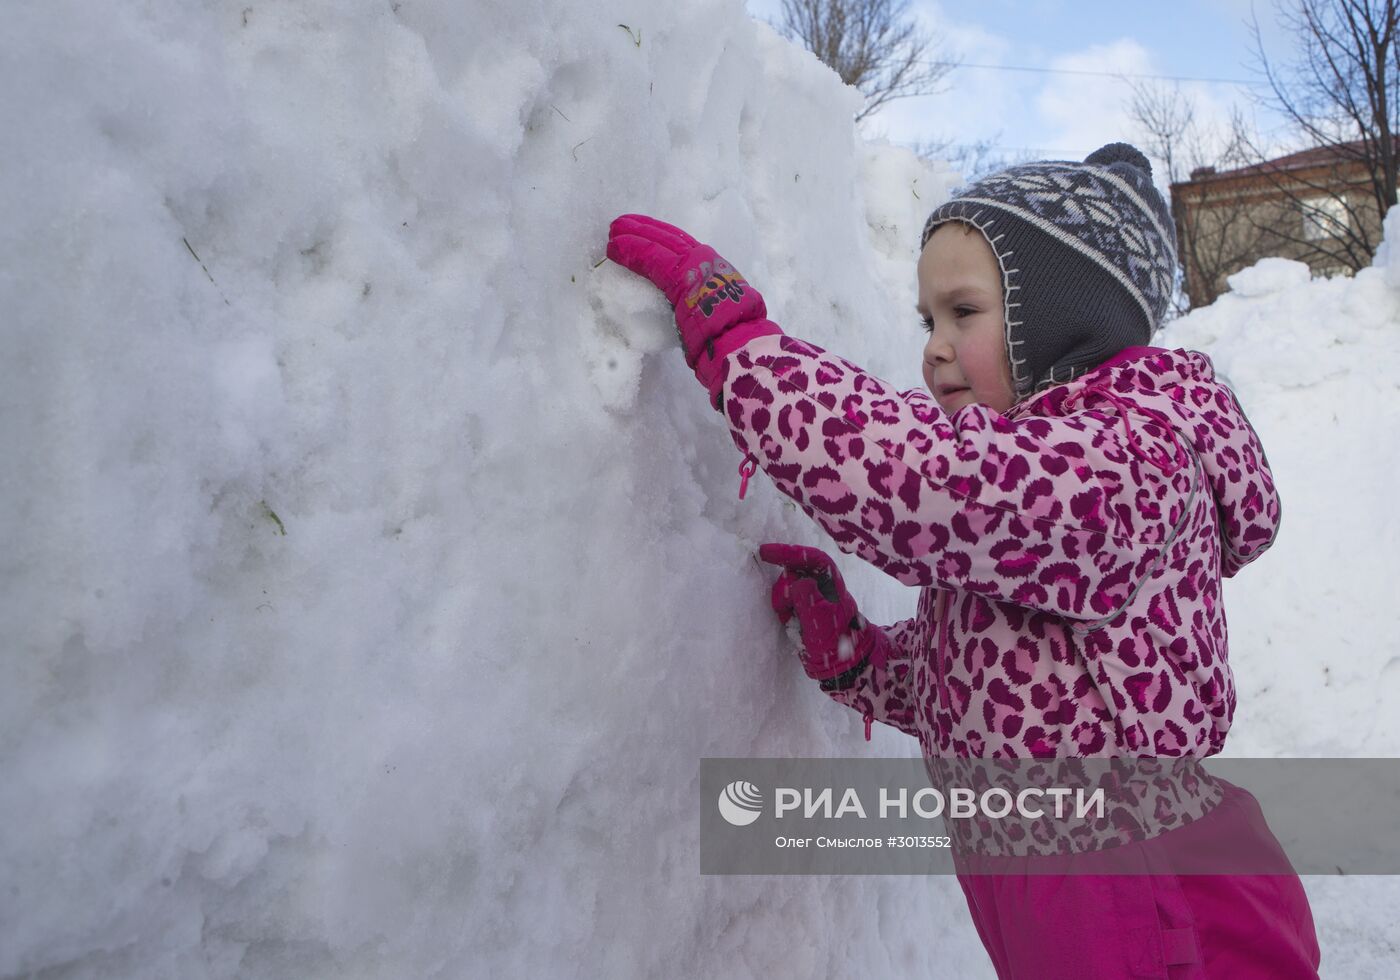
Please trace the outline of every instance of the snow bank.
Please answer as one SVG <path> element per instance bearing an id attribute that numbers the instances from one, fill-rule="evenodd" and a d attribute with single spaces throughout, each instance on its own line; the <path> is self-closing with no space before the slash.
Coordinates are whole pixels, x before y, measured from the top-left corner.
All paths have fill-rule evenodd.
<path id="1" fill-rule="evenodd" d="M 1235 389 L 1263 443 L 1280 492 L 1283 514 L 1278 541 L 1262 561 L 1225 583 L 1231 654 L 1239 689 L 1239 705 L 1226 752 L 1235 756 L 1400 756 L 1400 646 L 1393 615 L 1400 528 L 1388 518 L 1400 465 L 1400 450 L 1392 436 L 1400 424 L 1400 278 L 1387 250 L 1353 278 L 1312 279 L 1305 264 L 1268 257 L 1228 279 L 1231 290 L 1211 305 L 1165 326 L 1155 343 L 1206 350 Z M 1390 216 L 1385 231 L 1400 237 L 1399 210 Z"/>
<path id="2" fill-rule="evenodd" d="M 951 185 L 904 150 L 859 144 L 849 123 L 859 97 L 729 0 L 592 6 L 548 0 L 489 5 L 414 2 L 91 6 L 72 1 L 16 5 L 0 43 L 0 123 L 16 138 L 1 186 L 6 483 L 0 587 L 7 638 L 0 685 L 0 977 L 44 970 L 61 977 L 845 975 L 991 977 L 955 880 L 703 878 L 697 874 L 698 759 L 708 756 L 915 754 L 915 743 L 885 730 L 867 747 L 858 716 L 835 706 L 804 677 L 766 601 L 771 573 L 751 557 L 765 539 L 824 544 L 815 527 L 760 476 L 737 501 L 739 457 L 677 352 L 668 308 L 652 288 L 602 259 L 608 220 L 626 210 L 656 214 L 713 243 L 761 288 L 778 322 L 906 388 L 919 385 L 913 263 L 920 223 Z M 1394 284 L 1379 271 L 1350 282 L 1298 284 L 1248 300 L 1229 297 L 1171 329 L 1217 356 L 1239 385 L 1283 484 L 1285 528 L 1274 553 L 1227 587 L 1244 692 L 1233 748 L 1261 753 L 1378 751 L 1398 738 L 1378 716 L 1358 733 L 1356 713 L 1400 701 L 1376 593 L 1393 570 L 1378 483 L 1394 460 L 1361 430 L 1391 405 Z M 842 555 L 847 578 L 876 622 L 912 615 L 915 594 Z"/>
<path id="3" fill-rule="evenodd" d="M 22 4 L 7 13 L 0 118 L 16 139 L 3 183 L 5 538 L 2 579 L 8 642 L 0 684 L 0 976 L 49 969 L 75 976 L 703 975 L 867 959 L 874 970 L 981 959 L 954 884 L 700 878 L 697 872 L 698 760 L 705 756 L 855 752 L 858 724 L 806 681 L 766 603 L 766 575 L 750 557 L 761 539 L 815 540 L 815 529 L 766 485 L 737 500 L 739 457 L 677 352 L 668 310 L 650 287 L 602 259 L 608 220 L 626 210 L 653 212 L 711 240 L 753 278 L 793 332 L 839 347 L 909 386 L 918 382 L 912 258 L 921 220 L 948 182 L 899 149 L 860 146 L 849 121 L 859 97 L 729 0 L 681 4 L 528 2 L 484 6 L 406 1 L 277 5 Z M 961 946 L 952 958 L 926 935 L 829 928 L 894 897 Z M 872 614 L 909 615 L 913 598 L 870 573 Z M 890 733 L 876 747 L 909 755 L 915 746 Z"/>
<path id="4" fill-rule="evenodd" d="M 1280 536 L 1267 555 L 1224 585 L 1239 702 L 1225 754 L 1234 757 L 1400 757 L 1400 639 L 1396 629 L 1395 582 L 1400 579 L 1400 528 L 1392 518 L 1400 456 L 1400 290 L 1400 207 L 1389 212 L 1375 263 L 1352 278 L 1312 279 L 1305 264 L 1271 257 L 1229 278 L 1230 293 L 1165 327 L 1154 343 L 1205 350 L 1232 385 L 1260 436 L 1282 497 Z M 1311 877 L 1304 877 L 1323 953 L 1323 978 L 1393 977 L 1400 940 L 1400 881 L 1391 877 Z"/>

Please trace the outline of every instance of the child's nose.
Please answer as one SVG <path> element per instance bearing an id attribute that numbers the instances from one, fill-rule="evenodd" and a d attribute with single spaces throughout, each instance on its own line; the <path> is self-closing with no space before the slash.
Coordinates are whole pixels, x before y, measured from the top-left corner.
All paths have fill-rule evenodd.
<path id="1" fill-rule="evenodd" d="M 950 344 L 936 333 L 928 338 L 924 350 L 924 357 L 927 363 L 933 365 L 941 361 L 945 362 L 951 358 L 953 351 Z"/>

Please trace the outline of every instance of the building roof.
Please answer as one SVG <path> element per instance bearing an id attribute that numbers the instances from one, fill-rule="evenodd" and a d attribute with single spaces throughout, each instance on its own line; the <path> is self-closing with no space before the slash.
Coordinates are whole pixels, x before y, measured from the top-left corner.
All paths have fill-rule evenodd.
<path id="1" fill-rule="evenodd" d="M 1365 144 L 1360 140 L 1344 143 L 1313 147 L 1260 163 L 1218 172 L 1212 167 L 1201 167 L 1192 171 L 1189 180 L 1179 182 L 1175 186 L 1203 183 L 1266 173 L 1276 173 L 1298 170 L 1335 163 L 1363 163 L 1365 159 Z M 1400 152 L 1400 136 L 1395 136 L 1396 148 Z"/>

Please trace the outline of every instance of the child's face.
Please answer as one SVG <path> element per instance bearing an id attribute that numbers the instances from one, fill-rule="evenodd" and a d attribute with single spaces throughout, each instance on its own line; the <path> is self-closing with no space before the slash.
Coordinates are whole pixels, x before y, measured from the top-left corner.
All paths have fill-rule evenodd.
<path id="1" fill-rule="evenodd" d="M 981 233 L 963 222 L 951 221 L 939 226 L 926 244 L 918 261 L 918 310 L 927 328 L 931 319 L 933 327 L 923 353 L 923 377 L 929 389 L 946 413 L 976 402 L 1003 414 L 1016 402 L 1004 340 L 1003 291 L 1000 268 L 993 251 Z"/>

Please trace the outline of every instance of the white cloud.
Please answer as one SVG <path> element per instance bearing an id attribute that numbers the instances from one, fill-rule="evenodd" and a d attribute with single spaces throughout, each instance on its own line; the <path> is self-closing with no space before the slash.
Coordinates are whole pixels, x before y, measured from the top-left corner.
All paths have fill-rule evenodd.
<path id="1" fill-rule="evenodd" d="M 1053 145 L 1075 150 L 1081 158 L 1106 143 L 1122 141 L 1136 145 L 1151 159 L 1157 184 L 1165 192 L 1169 182 L 1166 161 L 1153 152 L 1146 132 L 1132 117 L 1130 107 L 1134 89 L 1128 80 L 1097 75 L 1063 75 L 1050 75 L 1035 100 L 1039 121 Z M 1192 165 L 1216 162 L 1228 142 L 1232 105 L 1249 103 L 1237 86 L 1203 82 L 1150 82 L 1168 92 L 1174 89 L 1193 104 L 1199 156 L 1194 159 L 1187 144 L 1177 145 L 1178 169 L 1183 177 Z M 1147 75 L 1164 73 L 1152 53 L 1134 38 L 1124 38 L 1054 58 L 1050 67 L 1070 71 L 1119 72 L 1126 74 Z"/>
<path id="2" fill-rule="evenodd" d="M 1128 108 L 1133 91 L 1126 81 L 1100 75 L 1047 74 L 963 67 L 944 78 L 945 93 L 891 102 L 862 126 L 862 135 L 908 145 L 916 141 L 945 140 L 962 146 L 992 138 L 1000 149 L 998 156 L 1079 159 L 1108 142 L 1127 141 L 1147 150 L 1145 136 L 1132 120 Z M 1047 63 L 1038 58 L 1027 58 L 1026 39 L 1014 39 L 952 16 L 937 0 L 911 3 L 910 11 L 924 31 L 943 38 L 943 53 L 970 65 L 1042 64 L 1051 69 L 1155 75 L 1169 70 L 1143 42 L 1131 37 L 1058 54 Z M 1238 86 L 1209 83 L 1181 83 L 1180 91 L 1195 101 L 1197 118 L 1205 135 L 1203 162 L 1213 162 L 1226 142 L 1231 104 L 1250 104 Z M 751 15 L 776 15 L 780 6 L 777 0 L 746 0 Z M 1165 161 L 1152 158 L 1163 191 L 1167 186 Z"/>
<path id="3" fill-rule="evenodd" d="M 1052 145 L 1086 154 L 1106 143 L 1131 140 L 1134 130 L 1126 107 L 1132 90 L 1125 81 L 1101 76 L 1049 74 L 1034 102 L 1039 119 L 1049 134 L 1046 138 Z M 1123 38 L 1106 45 L 1094 45 L 1082 51 L 1062 55 L 1053 59 L 1049 67 L 1066 71 L 1118 72 L 1141 74 L 1153 73 L 1152 55 L 1136 40 Z"/>

